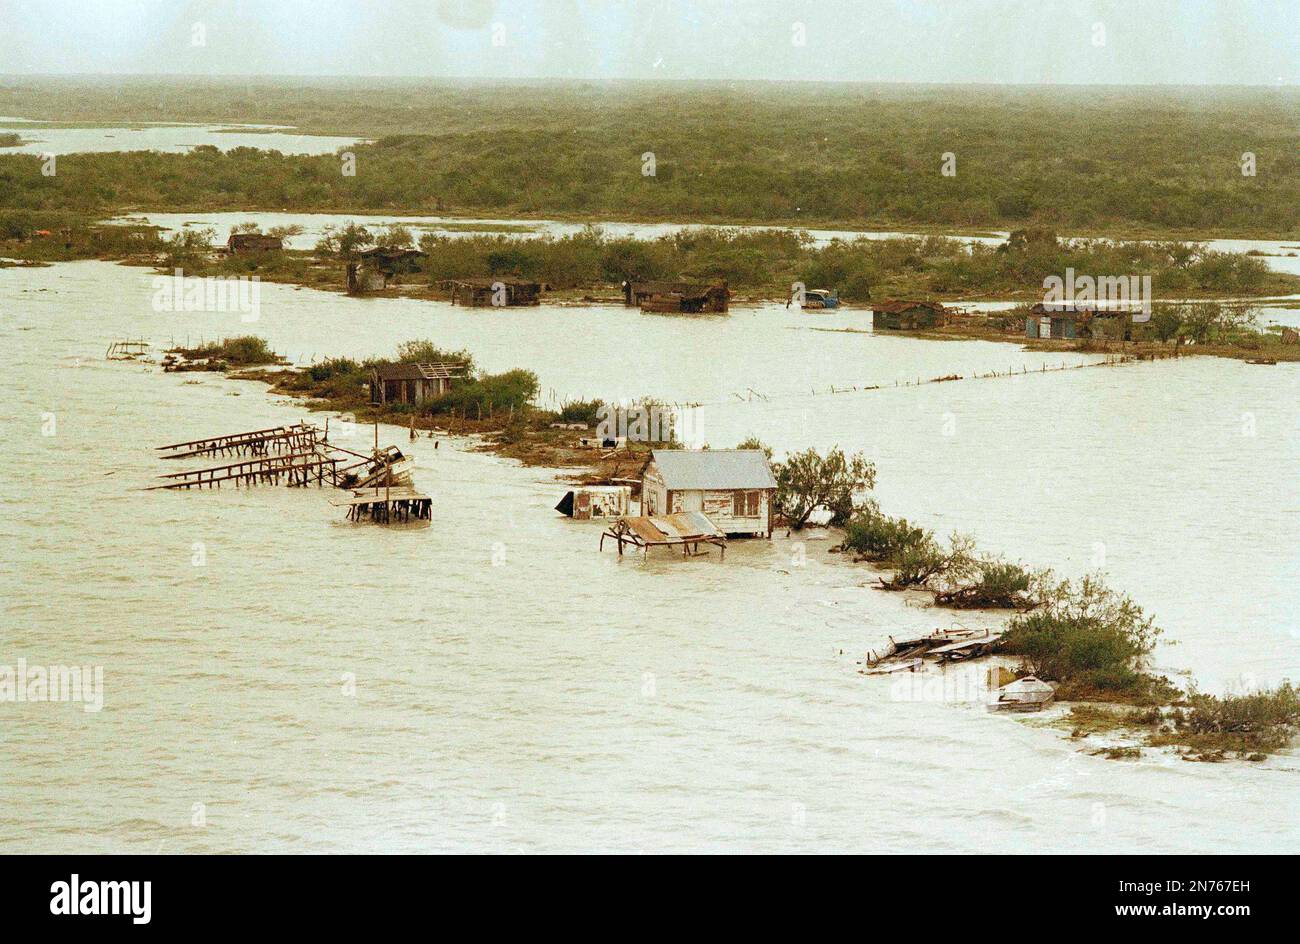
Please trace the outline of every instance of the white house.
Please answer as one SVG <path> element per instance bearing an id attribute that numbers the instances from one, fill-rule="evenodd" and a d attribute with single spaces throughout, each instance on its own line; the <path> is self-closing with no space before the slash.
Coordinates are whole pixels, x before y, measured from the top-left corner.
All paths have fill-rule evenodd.
<path id="1" fill-rule="evenodd" d="M 654 450 L 643 474 L 642 489 L 642 515 L 652 516 L 694 511 L 703 512 L 723 533 L 771 536 L 773 505 L 776 483 L 765 455 L 761 450 L 711 450 Z"/>

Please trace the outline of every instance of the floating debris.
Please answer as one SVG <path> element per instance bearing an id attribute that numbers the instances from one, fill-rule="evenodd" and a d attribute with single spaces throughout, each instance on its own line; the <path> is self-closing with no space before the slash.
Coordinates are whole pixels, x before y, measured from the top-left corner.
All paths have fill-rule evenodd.
<path id="1" fill-rule="evenodd" d="M 941 662 L 961 661 L 993 653 L 1000 643 L 1003 634 L 1002 630 L 955 628 L 946 630 L 938 629 L 926 636 L 899 641 L 890 636 L 888 646 L 878 655 L 873 649 L 866 654 L 865 665 L 870 674 L 884 674 L 870 671 L 886 665 L 919 660 L 931 655 Z"/>

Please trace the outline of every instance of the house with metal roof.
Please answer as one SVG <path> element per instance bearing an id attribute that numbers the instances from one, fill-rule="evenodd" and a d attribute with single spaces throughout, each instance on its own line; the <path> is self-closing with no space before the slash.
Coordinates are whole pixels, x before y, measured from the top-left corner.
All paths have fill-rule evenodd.
<path id="1" fill-rule="evenodd" d="M 642 514 L 650 516 L 702 511 L 723 533 L 771 536 L 776 483 L 766 456 L 761 450 L 695 450 L 655 449 L 642 475 Z"/>
<path id="2" fill-rule="evenodd" d="M 454 363 L 399 363 L 378 365 L 371 370 L 369 386 L 371 403 L 376 404 L 402 403 L 413 404 L 438 397 L 450 390 L 452 380 L 466 376 L 465 367 Z"/>

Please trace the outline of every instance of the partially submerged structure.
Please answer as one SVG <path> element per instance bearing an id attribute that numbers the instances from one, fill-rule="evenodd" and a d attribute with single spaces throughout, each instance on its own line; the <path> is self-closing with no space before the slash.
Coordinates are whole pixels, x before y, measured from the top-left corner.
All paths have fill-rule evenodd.
<path id="1" fill-rule="evenodd" d="M 576 487 L 565 494 L 559 503 L 555 506 L 556 510 L 575 519 L 584 520 L 625 516 L 629 512 L 631 487 L 623 485 L 586 485 Z"/>
<path id="2" fill-rule="evenodd" d="M 1030 711 L 1041 710 L 1054 699 L 1055 690 L 1052 685 L 1030 674 L 997 689 L 996 699 L 990 703 L 989 708 L 995 710 Z"/>
<path id="3" fill-rule="evenodd" d="M 947 310 L 943 304 L 931 301 L 887 300 L 873 305 L 873 329 L 904 330 L 918 330 L 943 326 L 946 322 Z"/>
<path id="4" fill-rule="evenodd" d="M 927 635 L 898 641 L 892 636 L 888 636 L 888 645 L 879 653 L 868 651 L 865 661 L 865 673 L 870 674 L 883 674 L 905 668 L 910 671 L 919 667 L 924 658 L 931 657 L 941 663 L 963 661 L 994 653 L 1001 644 L 1003 630 L 978 630 L 959 627 L 946 630 L 938 629 Z"/>
<path id="5" fill-rule="evenodd" d="M 776 483 L 766 456 L 761 450 L 691 450 L 655 449 L 642 474 L 642 507 L 645 514 L 653 516 L 686 512 L 702 512 L 724 533 L 771 536 L 774 498 Z"/>
<path id="6" fill-rule="evenodd" d="M 726 537 L 706 516 L 698 512 L 685 512 L 676 514 L 656 516 L 634 516 L 621 517 L 601 536 L 600 550 L 607 537 L 617 541 L 619 556 L 623 555 L 625 546 L 643 550 L 644 556 L 648 558 L 649 548 L 657 546 L 681 546 L 684 556 L 698 555 L 700 543 L 718 546 L 725 558 Z"/>
<path id="7" fill-rule="evenodd" d="M 453 380 L 467 377 L 463 364 L 441 363 L 404 363 L 381 365 L 372 368 L 369 384 L 371 404 L 381 405 L 393 403 L 414 404 L 441 396 L 449 391 Z"/>
<path id="8" fill-rule="evenodd" d="M 248 253 L 281 250 L 283 246 L 281 237 L 258 233 L 233 233 L 229 236 L 226 246 L 227 252 L 231 254 Z"/>
<path id="9" fill-rule="evenodd" d="M 680 282 L 623 282 L 625 304 L 638 306 L 644 311 L 676 313 L 725 313 L 729 310 L 730 291 L 726 280 L 712 284 L 700 284 Z"/>
<path id="10" fill-rule="evenodd" d="M 391 281 L 401 275 L 417 273 L 422 270 L 422 263 L 428 254 L 418 250 L 393 247 L 377 247 L 357 253 L 357 261 L 347 264 L 347 289 L 350 295 L 385 289 Z"/>
<path id="11" fill-rule="evenodd" d="M 545 286 L 541 283 L 505 277 L 487 277 L 444 280 L 441 284 L 451 292 L 451 303 L 477 307 L 499 307 L 539 305 Z"/>

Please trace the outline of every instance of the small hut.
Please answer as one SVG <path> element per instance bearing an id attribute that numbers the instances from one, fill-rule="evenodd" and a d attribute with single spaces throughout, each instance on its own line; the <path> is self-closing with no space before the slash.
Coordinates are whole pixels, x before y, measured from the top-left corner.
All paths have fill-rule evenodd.
<path id="1" fill-rule="evenodd" d="M 442 286 L 451 290 L 451 303 L 476 307 L 528 306 L 539 305 L 545 287 L 542 283 L 503 277 L 476 278 L 443 280 Z"/>
<path id="2" fill-rule="evenodd" d="M 723 533 L 771 536 L 773 504 L 776 484 L 765 454 L 760 450 L 657 450 L 653 451 L 643 473 L 642 504 L 644 513 L 651 516 L 687 512 L 703 512 Z"/>
<path id="3" fill-rule="evenodd" d="M 233 254 L 281 250 L 283 246 L 281 237 L 257 233 L 232 233 L 228 239 L 226 247 L 228 253 Z"/>
<path id="4" fill-rule="evenodd" d="M 580 520 L 586 520 L 594 518 L 619 517 L 628 514 L 631 490 L 629 486 L 618 486 L 586 485 L 577 487 L 566 493 L 557 505 L 556 510 L 570 517 Z"/>
<path id="5" fill-rule="evenodd" d="M 421 272 L 423 260 L 429 255 L 419 250 L 390 247 L 376 247 L 357 254 L 358 261 L 348 263 L 346 268 L 347 278 L 347 289 L 350 295 L 386 289 L 389 283 L 400 275 Z"/>
<path id="6" fill-rule="evenodd" d="M 465 377 L 467 372 L 462 365 L 451 363 L 401 363 L 382 365 L 372 368 L 369 385 L 371 403 L 379 405 L 394 403 L 414 404 L 442 395 L 451 389 L 452 380 Z"/>
<path id="7" fill-rule="evenodd" d="M 946 323 L 947 309 L 941 303 L 930 301 L 888 300 L 873 305 L 873 328 L 877 329 L 882 328 L 892 330 L 919 330 L 942 326 Z"/>
<path id="8" fill-rule="evenodd" d="M 730 292 L 726 280 L 712 284 L 676 282 L 623 282 L 625 304 L 639 306 L 643 311 L 697 313 L 703 312 L 724 313 L 729 309 Z"/>

